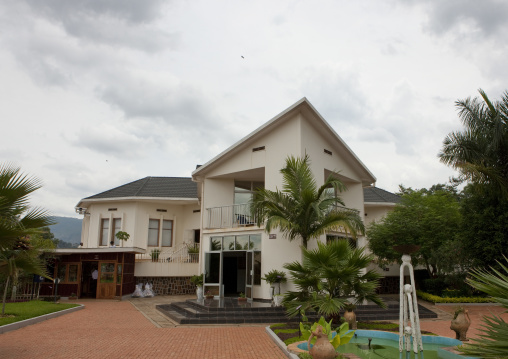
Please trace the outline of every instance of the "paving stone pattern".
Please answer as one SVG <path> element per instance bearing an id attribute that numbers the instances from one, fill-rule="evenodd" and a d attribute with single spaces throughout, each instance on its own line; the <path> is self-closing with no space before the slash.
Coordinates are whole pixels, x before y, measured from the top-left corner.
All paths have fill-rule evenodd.
<path id="1" fill-rule="evenodd" d="M 249 358 L 264 359 L 272 358 L 277 359 L 286 357 L 270 338 L 262 326 L 226 327 L 196 327 L 158 328 L 129 302 L 107 301 L 83 301 L 85 309 L 21 329 L 0 335 L 0 359 L 49 358 L 208 358 L 245 359 Z"/>

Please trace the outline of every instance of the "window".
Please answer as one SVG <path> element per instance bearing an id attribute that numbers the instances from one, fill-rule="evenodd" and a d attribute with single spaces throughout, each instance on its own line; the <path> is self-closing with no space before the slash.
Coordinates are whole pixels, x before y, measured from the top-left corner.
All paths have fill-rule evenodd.
<path id="1" fill-rule="evenodd" d="M 159 236 L 159 220 L 155 219 L 149 219 L 148 240 L 148 246 L 158 246 L 159 244 L 158 240 Z"/>
<path id="2" fill-rule="evenodd" d="M 173 221 L 169 220 L 163 220 L 162 231 L 162 246 L 168 246 L 168 247 L 172 246 L 172 233 Z"/>
<path id="3" fill-rule="evenodd" d="M 353 248 L 357 248 L 357 242 L 354 238 L 345 236 L 337 235 L 327 235 L 326 238 L 327 243 L 332 242 L 330 241 L 343 240 L 348 241 L 349 245 Z"/>
<path id="4" fill-rule="evenodd" d="M 76 283 L 78 282 L 78 278 L 79 264 L 70 264 L 62 263 L 58 265 L 57 278 L 59 279 L 59 283 Z"/>
<path id="5" fill-rule="evenodd" d="M 117 237 L 116 239 L 116 234 L 121 231 L 121 219 L 119 218 L 114 218 L 113 220 L 113 224 L 112 229 L 113 227 L 112 237 L 112 241 L 113 239 L 116 246 L 117 244 L 117 247 L 120 243 L 120 241 Z"/>
<path id="6" fill-rule="evenodd" d="M 112 240 L 116 244 L 114 245 L 119 245 L 119 241 L 116 237 L 116 233 L 121 232 L 121 218 L 113 218 L 110 227 L 110 219 L 104 218 L 101 221 L 100 246 L 108 246 Z"/>
<path id="7" fill-rule="evenodd" d="M 109 219 L 102 219 L 101 222 L 101 232 L 100 245 L 102 246 L 106 246 L 108 245 L 109 227 Z"/>
<path id="8" fill-rule="evenodd" d="M 173 234 L 173 220 L 167 220 L 149 219 L 148 238 L 147 246 L 157 247 L 161 246 L 166 247 L 171 247 L 173 243 L 172 244 Z M 161 240 L 159 244 L 159 242 L 159 236 Z"/>
<path id="9" fill-rule="evenodd" d="M 264 182 L 242 181 L 235 181 L 234 204 L 244 204 L 249 203 L 252 197 L 254 191 L 260 188 L 264 188 Z"/>

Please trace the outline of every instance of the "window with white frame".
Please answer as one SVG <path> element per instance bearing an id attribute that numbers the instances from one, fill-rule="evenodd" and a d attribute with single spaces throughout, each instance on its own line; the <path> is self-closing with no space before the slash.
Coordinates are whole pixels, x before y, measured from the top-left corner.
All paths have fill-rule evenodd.
<path id="1" fill-rule="evenodd" d="M 121 232 L 121 218 L 113 218 L 111 222 L 109 218 L 103 218 L 101 220 L 100 243 L 101 246 L 108 246 L 112 240 L 116 245 L 119 245 L 119 241 L 116 237 L 116 233 Z"/>
<path id="2" fill-rule="evenodd" d="M 149 219 L 148 237 L 148 241 L 147 245 L 150 246 L 159 246 L 159 222 L 161 222 L 157 219 Z"/>
<path id="3" fill-rule="evenodd" d="M 109 229 L 109 219 L 105 218 L 104 218 L 102 219 L 101 220 L 101 224 L 100 241 L 100 245 L 102 246 L 106 246 L 108 245 Z"/>
<path id="4" fill-rule="evenodd" d="M 162 236 L 161 245 L 167 247 L 171 247 L 172 245 L 172 239 L 173 221 L 171 220 L 163 220 L 162 223 Z"/>

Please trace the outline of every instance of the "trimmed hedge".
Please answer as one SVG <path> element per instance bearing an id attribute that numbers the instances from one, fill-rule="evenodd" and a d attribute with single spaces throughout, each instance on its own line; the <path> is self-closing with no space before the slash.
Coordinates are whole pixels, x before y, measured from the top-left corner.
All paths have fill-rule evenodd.
<path id="1" fill-rule="evenodd" d="M 491 303 L 496 302 L 492 298 L 484 297 L 442 297 L 417 290 L 417 296 L 422 299 L 434 303 Z"/>

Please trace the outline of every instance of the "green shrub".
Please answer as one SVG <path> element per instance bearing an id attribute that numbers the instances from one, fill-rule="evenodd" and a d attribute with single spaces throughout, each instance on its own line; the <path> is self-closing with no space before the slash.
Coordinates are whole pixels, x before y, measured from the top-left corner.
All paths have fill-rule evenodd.
<path id="1" fill-rule="evenodd" d="M 422 299 L 434 303 L 491 303 L 495 301 L 491 298 L 483 297 L 452 297 L 446 298 L 435 295 L 421 291 L 417 291 L 417 296 Z"/>
<path id="2" fill-rule="evenodd" d="M 436 295 L 441 295 L 442 292 L 447 286 L 445 282 L 444 278 L 439 277 L 437 278 L 433 278 L 425 279 L 424 282 L 424 287 L 426 291 L 427 292 Z"/>

